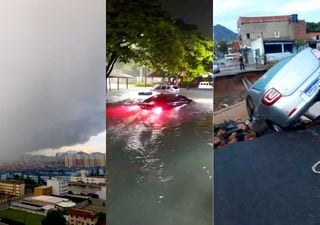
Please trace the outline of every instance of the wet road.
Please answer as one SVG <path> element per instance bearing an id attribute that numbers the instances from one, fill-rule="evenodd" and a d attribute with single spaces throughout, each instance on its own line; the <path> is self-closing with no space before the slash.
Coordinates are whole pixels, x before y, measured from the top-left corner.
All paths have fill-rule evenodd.
<path id="1" fill-rule="evenodd" d="M 212 139 L 212 91 L 186 90 L 181 90 L 181 93 L 194 100 L 190 105 L 174 110 L 158 114 L 148 111 L 141 111 L 135 103 L 139 101 L 136 92 L 124 93 L 114 92 L 109 95 L 109 103 L 107 107 L 107 121 L 108 183 L 109 191 L 107 195 L 107 216 L 108 224 L 135 225 L 175 225 L 179 224 L 190 225 L 198 224 L 207 225 L 212 224 Z M 110 103 L 110 101 L 117 102 L 121 103 Z"/>

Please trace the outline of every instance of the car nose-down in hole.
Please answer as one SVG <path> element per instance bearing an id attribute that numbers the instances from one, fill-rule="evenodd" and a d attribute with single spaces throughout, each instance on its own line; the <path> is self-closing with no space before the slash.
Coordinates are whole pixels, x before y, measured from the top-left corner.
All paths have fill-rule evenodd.
<path id="1" fill-rule="evenodd" d="M 250 119 L 250 123 L 257 134 L 263 134 L 267 129 L 271 128 L 276 131 L 280 131 L 293 125 L 304 115 L 311 119 L 316 118 L 308 113 L 308 109 L 316 102 L 319 101 L 320 73 L 320 51 L 316 49 L 306 48 L 295 56 L 291 56 L 283 59 L 276 64 L 251 86 L 247 92 L 246 103 L 247 108 Z"/>

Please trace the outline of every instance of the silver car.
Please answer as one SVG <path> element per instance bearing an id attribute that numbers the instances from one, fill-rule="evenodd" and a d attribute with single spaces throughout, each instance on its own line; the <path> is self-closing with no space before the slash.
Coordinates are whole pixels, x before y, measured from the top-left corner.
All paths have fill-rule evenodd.
<path id="1" fill-rule="evenodd" d="M 156 92 L 163 93 L 178 93 L 179 91 L 179 87 L 176 85 L 165 84 L 162 84 L 154 86 L 151 90 Z"/>
<path id="2" fill-rule="evenodd" d="M 263 134 L 267 129 L 269 127 L 276 131 L 280 131 L 293 125 L 299 120 L 302 115 L 308 116 L 307 111 L 316 101 L 319 101 L 320 73 L 320 51 L 316 49 L 306 48 L 295 56 L 289 57 L 282 60 L 275 65 L 260 78 L 256 82 L 247 92 L 246 105 L 253 129 L 259 134 Z M 309 115 L 309 118 L 313 119 L 313 117 Z"/>

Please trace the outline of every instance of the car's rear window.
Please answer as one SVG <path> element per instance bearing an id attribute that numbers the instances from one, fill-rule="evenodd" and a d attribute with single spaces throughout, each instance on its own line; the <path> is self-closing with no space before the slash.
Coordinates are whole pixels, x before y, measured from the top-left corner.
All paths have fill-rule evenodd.
<path id="1" fill-rule="evenodd" d="M 259 91 L 263 90 L 264 88 L 277 73 L 277 72 L 285 66 L 293 57 L 292 55 L 292 57 L 288 57 L 283 59 L 277 63 L 270 69 L 254 84 L 252 88 Z"/>

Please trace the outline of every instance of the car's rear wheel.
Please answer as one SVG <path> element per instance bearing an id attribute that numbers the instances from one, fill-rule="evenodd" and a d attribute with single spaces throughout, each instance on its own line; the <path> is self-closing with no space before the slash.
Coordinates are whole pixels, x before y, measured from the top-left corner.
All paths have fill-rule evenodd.
<path id="1" fill-rule="evenodd" d="M 267 121 L 268 126 L 270 127 L 272 131 L 277 132 L 283 132 L 284 130 L 284 128 L 283 128 L 277 124 L 272 122 L 273 121 Z"/>

